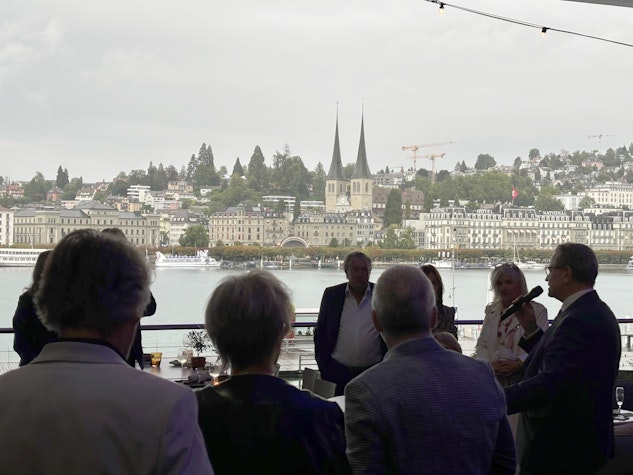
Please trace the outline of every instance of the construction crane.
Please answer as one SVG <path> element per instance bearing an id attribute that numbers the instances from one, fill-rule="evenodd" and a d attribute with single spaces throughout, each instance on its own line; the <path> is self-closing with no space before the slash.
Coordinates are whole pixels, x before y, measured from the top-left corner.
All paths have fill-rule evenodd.
<path id="1" fill-rule="evenodd" d="M 596 138 L 598 139 L 599 147 L 599 152 L 603 151 L 602 150 L 601 146 L 602 138 L 605 137 L 625 136 L 629 135 L 633 135 L 633 133 L 622 133 L 620 134 L 600 134 L 588 135 L 588 139 Z"/>
<path id="2" fill-rule="evenodd" d="M 434 184 L 435 180 L 436 169 L 435 160 L 437 158 L 443 158 L 445 155 L 445 153 L 441 153 L 439 154 L 433 154 L 424 156 L 424 158 L 429 158 L 431 161 L 432 166 L 431 177 L 431 184 Z"/>
<path id="3" fill-rule="evenodd" d="M 417 159 L 418 157 L 417 152 L 420 148 L 436 146 L 450 144 L 455 143 L 452 141 L 448 141 L 446 142 L 440 142 L 418 145 L 402 146 L 402 151 L 412 150 L 413 154 L 411 157 L 406 157 L 413 160 L 413 164 L 414 174 L 417 173 Z M 435 158 L 437 158 L 441 155 L 436 155 L 433 157 L 427 155 L 419 158 L 430 158 L 432 162 L 433 169 L 432 178 L 432 182 L 434 182 L 435 168 Z M 442 158 L 445 154 L 441 154 Z"/>

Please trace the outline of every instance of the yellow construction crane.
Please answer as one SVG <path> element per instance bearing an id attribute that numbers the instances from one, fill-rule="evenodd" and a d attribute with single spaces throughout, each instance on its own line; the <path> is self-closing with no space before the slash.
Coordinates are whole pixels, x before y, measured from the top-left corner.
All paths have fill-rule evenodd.
<path id="1" fill-rule="evenodd" d="M 408 150 L 412 150 L 414 154 L 410 157 L 406 157 L 413 160 L 413 165 L 414 173 L 417 173 L 417 159 L 418 157 L 417 152 L 420 148 L 450 144 L 455 143 L 452 141 L 445 142 L 439 142 L 427 144 L 418 145 L 402 146 L 402 151 Z M 434 183 L 435 175 L 435 158 L 441 158 L 446 154 L 442 153 L 443 154 L 436 154 L 420 156 L 419 158 L 427 158 L 431 159 L 432 163 L 432 174 L 431 178 L 433 184 Z"/>

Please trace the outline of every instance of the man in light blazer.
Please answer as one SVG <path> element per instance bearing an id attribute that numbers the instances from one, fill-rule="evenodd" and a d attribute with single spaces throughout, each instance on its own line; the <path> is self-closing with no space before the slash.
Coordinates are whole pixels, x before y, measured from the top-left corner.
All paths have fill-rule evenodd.
<path id="1" fill-rule="evenodd" d="M 621 343 L 619 327 L 613 313 L 605 303 L 601 301 L 593 288 L 598 271 L 597 257 L 589 247 L 575 243 L 565 243 L 557 247 L 547 269 L 548 295 L 563 302 L 560 312 L 547 332 L 543 332 L 535 323 L 533 312 L 523 310 L 516 315 L 526 331 L 520 343 L 530 353 L 523 366 L 523 379 L 518 383 L 505 388 L 509 414 L 520 412 L 517 442 L 521 474 L 555 473 L 576 474 L 593 474 L 613 455 L 614 447 L 612 411 L 613 392 L 619 366 Z"/>
<path id="2" fill-rule="evenodd" d="M 150 274 L 143 256 L 124 239 L 85 228 L 68 234 L 59 242 L 47 260 L 35 299 L 38 314 L 44 325 L 58 334 L 60 338 L 48 344 L 30 364 L 0 376 L 0 469 L 1 473 L 45 474 L 213 474 L 197 421 L 197 405 L 194 393 L 188 388 L 132 368 L 125 362 L 140 319 L 150 299 Z"/>
<path id="3" fill-rule="evenodd" d="M 345 385 L 354 377 L 381 360 L 386 350 L 384 343 L 374 327 L 370 317 L 373 283 L 369 281 L 371 270 L 371 259 L 364 253 L 357 251 L 347 254 L 344 262 L 344 268 L 348 282 L 325 289 L 322 299 L 314 335 L 315 356 L 322 378 L 337 384 L 336 395 L 342 395 Z"/>
<path id="4" fill-rule="evenodd" d="M 437 314 L 433 287 L 427 277 L 417 267 L 398 265 L 385 271 L 377 281 L 372 298 L 372 317 L 374 324 L 386 342 L 388 351 L 383 360 L 351 381 L 345 388 L 345 420 L 348 458 L 354 473 L 429 474 L 514 474 L 516 466 L 514 442 L 505 412 L 504 395 L 489 364 L 443 348 L 432 336 Z"/>

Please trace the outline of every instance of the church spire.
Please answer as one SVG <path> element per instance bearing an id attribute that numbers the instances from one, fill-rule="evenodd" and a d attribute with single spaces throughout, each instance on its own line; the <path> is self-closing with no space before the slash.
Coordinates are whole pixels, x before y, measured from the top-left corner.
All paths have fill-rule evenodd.
<path id="1" fill-rule="evenodd" d="M 341 157 L 339 141 L 338 122 L 338 102 L 337 105 L 336 125 L 335 134 L 335 138 L 332 159 L 327 177 L 328 179 L 333 180 L 346 180 L 346 178 L 343 169 Z"/>
<path id="2" fill-rule="evenodd" d="M 365 144 L 364 131 L 364 109 L 362 113 L 361 124 L 361 129 L 359 146 L 358 151 L 357 160 L 351 177 L 352 179 L 356 178 L 371 179 L 372 177 L 368 164 L 367 159 Z"/>

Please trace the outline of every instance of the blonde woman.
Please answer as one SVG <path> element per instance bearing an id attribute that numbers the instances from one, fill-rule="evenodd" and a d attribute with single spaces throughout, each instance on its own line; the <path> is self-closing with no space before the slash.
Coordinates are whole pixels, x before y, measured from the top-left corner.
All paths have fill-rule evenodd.
<path id="1" fill-rule="evenodd" d="M 482 328 L 476 346 L 474 357 L 488 361 L 492 364 L 498 380 L 504 386 L 514 382 L 514 377 L 520 370 L 527 354 L 518 344 L 524 332 L 515 315 L 500 322 L 500 317 L 503 312 L 517 297 L 527 294 L 528 290 L 524 274 L 514 263 L 508 262 L 496 266 L 491 273 L 490 280 L 491 289 L 494 295 L 493 301 L 486 306 Z M 535 314 L 537 324 L 544 332 L 548 327 L 547 311 L 544 306 L 536 302 L 531 302 L 531 307 Z"/>

